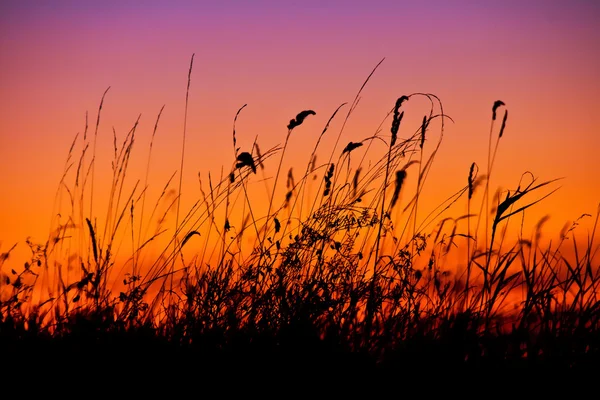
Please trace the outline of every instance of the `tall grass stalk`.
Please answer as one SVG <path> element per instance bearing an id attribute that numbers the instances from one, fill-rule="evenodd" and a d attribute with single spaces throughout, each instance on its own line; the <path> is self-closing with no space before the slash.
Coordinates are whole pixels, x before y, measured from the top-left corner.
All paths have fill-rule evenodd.
<path id="1" fill-rule="evenodd" d="M 179 228 L 180 209 L 181 201 L 181 193 L 184 169 L 185 149 L 187 126 L 188 103 L 189 99 L 189 92 L 194 58 L 195 54 L 192 54 L 189 67 L 186 91 L 184 114 L 182 146 L 180 162 L 179 184 L 178 189 L 177 204 L 175 224 L 174 237 L 173 243 L 174 249 L 172 260 L 173 263 L 171 269 L 174 269 L 176 258 L 175 256 L 178 252 L 179 241 L 177 237 Z M 170 292 L 173 288 L 173 276 L 171 273 L 170 278 Z"/>

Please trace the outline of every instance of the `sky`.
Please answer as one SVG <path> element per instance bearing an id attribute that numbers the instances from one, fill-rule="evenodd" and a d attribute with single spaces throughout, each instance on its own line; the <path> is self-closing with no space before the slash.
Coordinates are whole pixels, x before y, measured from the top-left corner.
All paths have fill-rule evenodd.
<path id="1" fill-rule="evenodd" d="M 264 150 L 284 143 L 288 121 L 303 109 L 316 111 L 290 138 L 285 163 L 304 166 L 323 127 L 338 106 L 351 103 L 366 78 L 380 61 L 344 131 L 338 153 L 346 143 L 373 136 L 399 96 L 417 92 L 436 94 L 452 121 L 445 124 L 443 142 L 428 180 L 424 208 L 432 208 L 465 185 L 471 162 L 485 170 L 492 103 L 501 99 L 509 112 L 507 126 L 499 145 L 491 186 L 515 190 L 524 172 L 529 171 L 541 182 L 561 177 L 558 191 L 533 208 L 527 218 L 533 223 L 546 214 L 552 215 L 546 226 L 552 233 L 586 213 L 595 216 L 600 199 L 597 114 L 600 89 L 600 3 L 592 0 L 548 1 L 219 1 L 55 1 L 7 0 L 0 3 L 0 253 L 18 244 L 10 260 L 20 264 L 29 251 L 24 241 L 45 242 L 58 213 L 69 212 L 54 202 L 71 144 L 79 133 L 74 159 L 78 159 L 88 114 L 88 135 L 93 136 L 100 101 L 106 90 L 98 132 L 94 177 L 98 211 L 110 181 L 114 134 L 120 143 L 139 117 L 134 151 L 128 173 L 128 185 L 149 172 L 150 186 L 155 197 L 173 173 L 180 170 L 183 132 L 186 138 L 182 182 L 182 203 L 189 206 L 200 197 L 198 172 L 206 185 L 208 172 L 217 177 L 233 165 L 232 126 L 237 110 L 246 105 L 236 121 L 237 144 L 242 151 L 250 151 L 256 138 Z M 414 98 L 405 110 L 419 120 L 430 107 L 424 99 Z M 186 115 L 186 91 L 192 54 L 194 58 Z M 331 131 L 339 133 L 344 118 L 340 117 L 332 121 Z M 152 162 L 147 168 L 148 146 L 153 139 Z M 325 147 L 334 145 L 335 133 L 325 139 Z M 156 135 L 152 136 L 157 117 L 164 105 Z M 275 157 L 268 167 L 272 177 L 276 169 Z M 386 119 L 381 130 L 389 130 L 391 119 Z"/>

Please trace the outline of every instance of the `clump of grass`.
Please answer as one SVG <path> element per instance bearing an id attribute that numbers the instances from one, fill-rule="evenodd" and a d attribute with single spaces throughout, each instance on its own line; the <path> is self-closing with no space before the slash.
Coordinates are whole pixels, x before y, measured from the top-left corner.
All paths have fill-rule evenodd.
<path id="1" fill-rule="evenodd" d="M 198 172 L 201 196 L 188 210 L 180 211 L 182 168 L 177 189 L 170 187 L 175 174 L 167 181 L 148 219 L 157 219 L 154 233 L 149 232 L 150 221 L 144 220 L 152 147 L 151 140 L 144 186 L 127 189 L 124 183 L 134 145 L 139 117 L 119 147 L 113 130 L 114 156 L 108 206 L 103 220 L 97 207 L 85 207 L 87 190 L 93 191 L 95 160 L 86 161 L 87 148 L 96 143 L 102 99 L 92 145 L 84 133 L 78 164 L 74 160 L 75 139 L 69 151 L 57 199 L 66 194 L 68 207 L 45 244 L 27 242 L 33 254 L 21 269 L 8 262 L 13 247 L 0 255 L 0 341 L 6 348 L 28 337 L 81 341 L 90 347 L 129 335 L 183 357 L 194 357 L 195 365 L 207 367 L 219 362 L 243 365 L 245 358 L 260 355 L 265 363 L 293 363 L 299 360 L 309 361 L 317 368 L 377 368 L 403 371 L 421 366 L 458 369 L 482 366 L 543 365 L 556 362 L 569 369 L 596 361 L 600 350 L 599 273 L 595 235 L 598 217 L 582 251 L 575 239 L 576 224 L 565 230 L 557 244 L 541 243 L 542 219 L 529 239 L 522 234 L 510 244 L 507 224 L 557 190 L 525 200 L 556 183 L 555 179 L 542 182 L 527 172 L 516 188 L 496 197 L 496 204 L 489 208 L 489 182 L 499 142 L 505 131 L 508 114 L 505 110 L 492 153 L 492 130 L 502 101 L 494 102 L 486 176 L 479 176 L 476 162 L 471 164 L 465 185 L 424 217 L 419 212 L 423 188 L 442 142 L 445 121 L 452 119 L 444 113 L 441 101 L 434 94 L 416 93 L 399 97 L 379 126 L 390 124 L 389 135 L 379 129 L 360 142 L 349 142 L 339 153 L 335 148 L 324 163 L 316 164 L 320 143 L 344 103 L 334 110 L 317 140 L 303 176 L 288 170 L 284 198 L 277 204 L 276 189 L 290 135 L 294 129 L 314 130 L 313 110 L 300 111 L 288 124 L 284 144 L 261 152 L 257 139 L 247 152 L 237 148 L 236 123 L 244 104 L 233 117 L 233 166 L 216 180 L 209 172 L 207 193 Z M 416 96 L 428 99 L 431 107 L 406 140 L 398 138 L 404 116 L 403 103 Z M 272 186 L 261 199 L 247 189 L 270 174 L 270 159 L 279 156 Z M 358 92 L 339 130 L 336 145 L 374 69 Z M 471 214 L 472 203 L 485 182 L 479 214 Z M 130 255 L 119 254 L 120 242 L 129 237 L 133 250 Z M 159 254 L 148 262 L 147 253 L 153 243 L 161 241 Z M 434 129 L 439 129 L 439 140 L 433 148 L 426 143 Z M 175 229 L 168 229 L 165 216 L 176 210 Z M 468 214 L 456 217 L 450 212 L 465 203 Z M 456 256 L 456 247 L 468 250 L 464 265 Z M 269 204 L 264 215 L 257 214 L 256 203 Z M 568 242 L 573 247 L 573 259 L 562 253 Z M 412 183 L 416 188 L 409 201 L 402 201 Z M 244 236 L 253 236 L 254 245 L 248 248 Z M 67 182 L 76 163 L 76 172 L 71 186 Z M 483 244 L 478 236 L 482 222 L 485 238 Z M 181 161 L 184 165 L 185 123 Z M 190 63 L 185 112 L 192 68 Z M 152 135 L 157 132 L 161 108 Z M 466 219 L 466 232 L 459 228 Z"/>

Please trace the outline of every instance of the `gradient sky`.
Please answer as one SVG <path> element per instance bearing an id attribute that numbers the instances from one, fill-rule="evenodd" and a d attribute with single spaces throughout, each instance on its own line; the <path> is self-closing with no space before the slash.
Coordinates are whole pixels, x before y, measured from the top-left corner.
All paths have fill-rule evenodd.
<path id="1" fill-rule="evenodd" d="M 109 177 L 113 127 L 121 140 L 141 113 L 131 175 L 143 179 L 147 149 L 159 109 L 165 107 L 156 137 L 151 175 L 153 184 L 160 190 L 170 175 L 179 168 L 187 77 L 191 55 L 195 55 L 190 91 L 183 196 L 188 199 L 199 196 L 197 172 L 218 174 L 222 165 L 227 171 L 233 162 L 231 132 L 234 114 L 242 105 L 248 104 L 237 121 L 238 145 L 248 151 L 257 134 L 263 150 L 284 142 L 287 122 L 303 109 L 313 109 L 318 113 L 290 139 L 290 160 L 305 162 L 328 118 L 341 103 L 350 101 L 379 60 L 386 58 L 369 82 L 341 142 L 356 141 L 372 135 L 399 96 L 419 91 L 437 94 L 454 123 L 447 126 L 442 147 L 428 183 L 428 195 L 441 201 L 465 185 L 471 162 L 485 166 L 492 104 L 497 99 L 505 102 L 509 111 L 508 126 L 500 144 L 492 186 L 515 189 L 522 173 L 529 170 L 542 181 L 564 176 L 561 189 L 532 212 L 532 218 L 551 213 L 550 228 L 558 229 L 583 213 L 595 215 L 600 197 L 598 178 L 600 138 L 597 120 L 600 88 L 600 2 L 590 0 L 550 1 L 164 1 L 52 1 L 8 0 L 0 3 L 0 253 L 18 242 L 21 250 L 26 237 L 45 242 L 52 218 L 54 197 L 72 140 L 84 130 L 86 110 L 92 132 L 100 100 L 108 86 L 99 132 L 98 181 Z M 421 118 L 428 104 L 416 103 L 411 109 Z M 341 117 L 331 127 L 340 130 Z"/>

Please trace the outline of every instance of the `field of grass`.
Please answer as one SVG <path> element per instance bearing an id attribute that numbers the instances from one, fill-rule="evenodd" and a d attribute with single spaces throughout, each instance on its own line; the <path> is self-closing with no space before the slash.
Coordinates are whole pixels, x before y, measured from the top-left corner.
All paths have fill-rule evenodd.
<path id="1" fill-rule="evenodd" d="M 487 166 L 474 164 L 464 174 L 465 185 L 433 211 L 420 209 L 423 191 L 443 140 L 444 125 L 449 119 L 435 94 L 417 93 L 399 97 L 373 135 L 359 142 L 344 143 L 343 130 L 376 66 L 350 104 L 342 104 L 328 120 L 343 119 L 341 131 L 333 133 L 324 125 L 302 172 L 282 171 L 289 137 L 308 127 L 315 110 L 302 110 L 290 120 L 283 145 L 262 151 L 257 141 L 250 149 L 238 149 L 235 122 L 244 115 L 242 106 L 233 117 L 232 168 L 218 177 L 200 178 L 201 198 L 188 209 L 181 208 L 181 182 L 186 142 L 184 124 L 180 171 L 174 172 L 158 199 L 147 198 L 153 149 L 149 144 L 146 173 L 130 191 L 124 184 L 136 136 L 137 123 L 122 140 L 115 136 L 112 186 L 104 190 L 94 186 L 96 142 L 104 96 L 99 108 L 94 130 L 74 138 L 56 196 L 67 204 L 46 243 L 30 243 L 31 259 L 24 262 L 11 258 L 10 249 L 0 255 L 0 352 L 3 362 L 23 374 L 50 369 L 65 375 L 86 373 L 103 364 L 102 371 L 125 378 L 134 371 L 145 376 L 188 376 L 191 372 L 231 376 L 294 375 L 299 371 L 316 378 L 337 374 L 358 379 L 369 376 L 406 377 L 415 372 L 432 377 L 452 371 L 469 374 L 508 371 L 583 371 L 594 367 L 600 359 L 599 264 L 594 229 L 576 242 L 577 221 L 548 243 L 540 241 L 543 219 L 532 232 L 509 235 L 507 225 L 517 225 L 531 207 L 544 207 L 543 199 L 556 191 L 556 180 L 539 182 L 528 172 L 514 189 L 496 193 L 488 184 L 508 121 L 508 106 L 499 100 L 490 105 L 491 122 Z M 430 106 L 415 129 L 405 125 L 403 106 L 415 98 L 428 99 Z M 324 135 L 337 135 L 338 148 L 322 160 L 319 146 Z M 101 189 L 109 196 L 108 209 L 93 208 L 93 199 Z M 146 252 L 156 241 L 165 245 L 150 262 Z M 446 211 L 458 205 L 469 213 L 449 218 Z M 163 217 L 169 212 L 175 216 L 175 224 Z M 149 220 L 160 221 L 150 232 Z M 159 113 L 153 133 L 161 128 Z M 84 148 L 78 156 L 74 151 L 76 144 Z"/>

